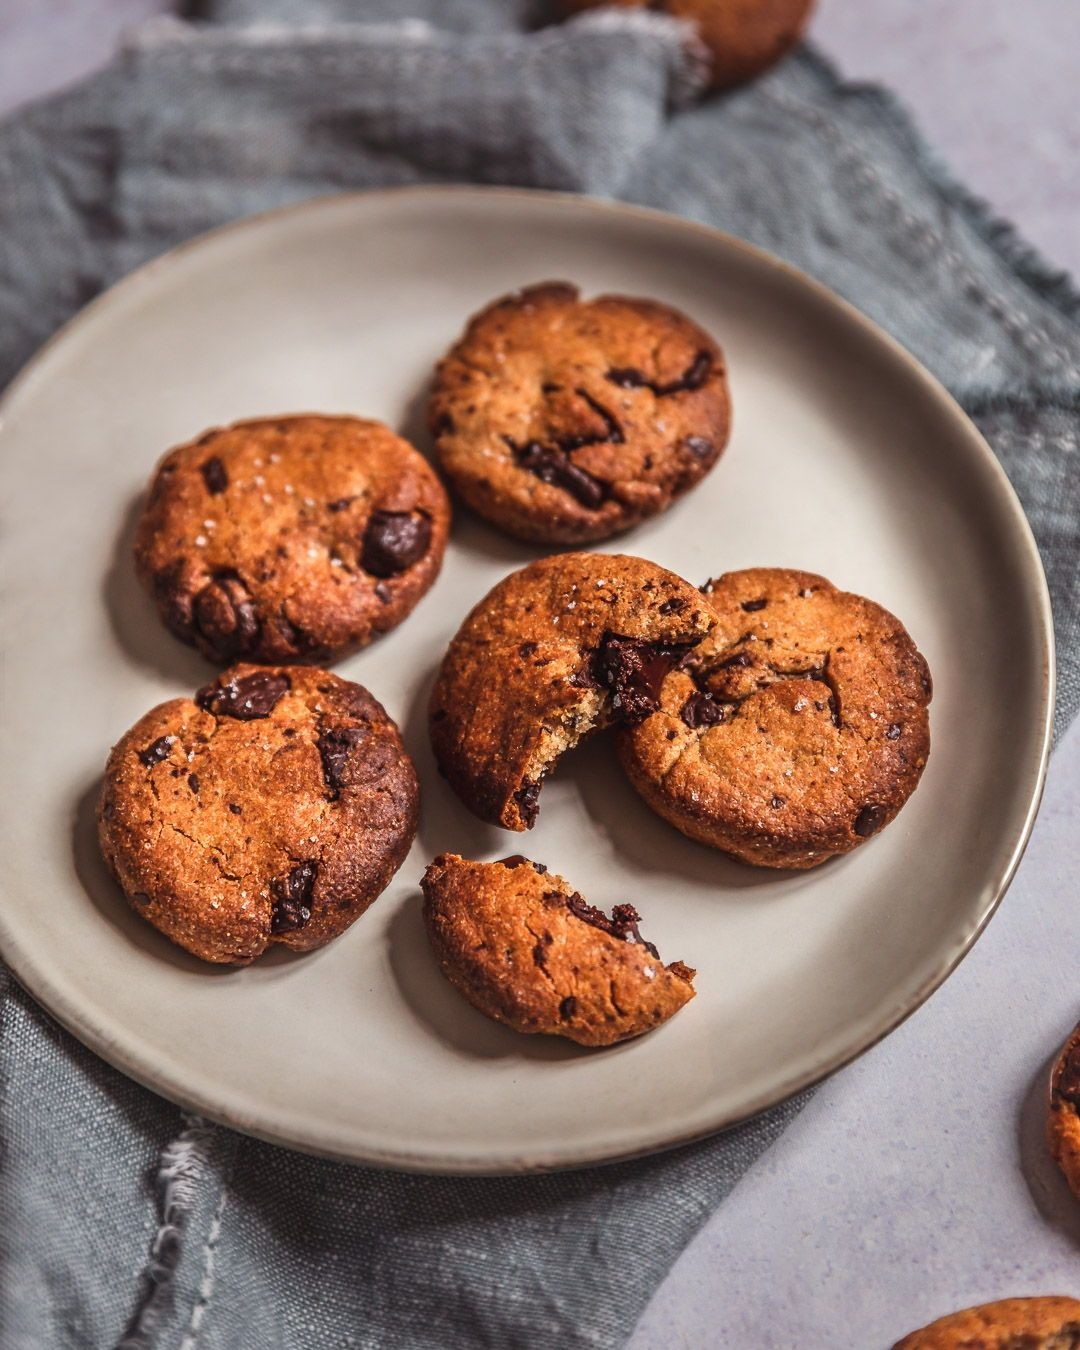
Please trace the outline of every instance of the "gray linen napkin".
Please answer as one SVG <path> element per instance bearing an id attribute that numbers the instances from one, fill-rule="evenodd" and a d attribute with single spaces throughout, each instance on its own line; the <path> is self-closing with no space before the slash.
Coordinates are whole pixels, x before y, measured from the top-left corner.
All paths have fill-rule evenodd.
<path id="1" fill-rule="evenodd" d="M 0 128 L 0 384 L 86 299 L 138 263 L 201 230 L 245 213 L 331 190 L 397 183 L 466 180 L 577 190 L 660 205 L 742 234 L 806 268 L 879 320 L 946 382 L 982 426 L 1018 488 L 1039 539 L 1054 595 L 1060 663 L 1059 731 L 1080 705 L 1080 373 L 1080 298 L 937 167 L 888 95 L 840 83 L 820 59 L 805 51 L 747 90 L 689 107 L 697 54 L 683 29 L 658 14 L 605 14 L 533 32 L 538 6 L 520 0 L 202 0 L 203 29 L 172 21 L 147 28 L 109 70 L 66 95 L 25 111 Z M 716 1140 L 649 1160 L 557 1176 L 458 1180 L 399 1176 L 308 1159 L 191 1118 L 116 1074 L 58 1028 L 4 974 L 0 1050 L 0 1346 L 7 1347 L 180 1347 L 184 1350 L 304 1350 L 308 1347 L 615 1346 L 623 1340 L 669 1264 L 693 1231 L 801 1106 L 798 1100 Z"/>

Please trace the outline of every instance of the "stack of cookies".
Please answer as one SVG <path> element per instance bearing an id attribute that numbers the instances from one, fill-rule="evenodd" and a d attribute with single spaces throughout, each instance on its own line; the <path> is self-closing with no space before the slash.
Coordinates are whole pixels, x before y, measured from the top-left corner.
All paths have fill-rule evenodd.
<path id="1" fill-rule="evenodd" d="M 153 477 L 135 536 L 135 566 L 170 631 L 225 669 L 205 688 L 152 709 L 118 742 L 108 762 L 99 810 L 102 853 L 134 909 L 170 938 L 203 960 L 245 965 L 274 944 L 310 951 L 343 933 L 384 890 L 412 846 L 420 812 L 416 773 L 395 726 L 373 694 L 323 668 L 401 624 L 439 575 L 452 515 L 444 482 L 417 450 L 381 424 L 349 416 L 271 417 L 210 431 L 165 455 Z M 544 556 L 506 577 L 466 615 L 442 662 L 430 701 L 430 745 L 447 784 L 479 818 L 514 832 L 535 824 L 543 782 L 583 738 L 601 732 L 647 806 L 684 835 L 757 867 L 811 868 L 861 845 L 891 822 L 917 785 L 929 752 L 927 666 L 900 622 L 879 606 L 810 573 L 766 567 L 721 575 L 698 586 L 639 556 L 573 551 Z M 711 471 L 727 445 L 732 414 L 724 357 L 714 338 L 686 316 L 656 301 L 609 295 L 586 300 L 568 283 L 545 283 L 497 300 L 475 316 L 436 369 L 428 413 L 438 466 L 458 497 L 497 528 L 539 545 L 580 547 L 626 531 L 667 508 Z M 633 896 L 606 914 L 543 864 L 518 855 L 488 863 L 445 853 L 429 865 L 422 882 L 427 930 L 444 974 L 476 1008 L 511 1027 L 601 1046 L 640 1035 L 668 1018 L 692 998 L 695 972 L 678 960 L 666 964 L 644 936 Z"/>

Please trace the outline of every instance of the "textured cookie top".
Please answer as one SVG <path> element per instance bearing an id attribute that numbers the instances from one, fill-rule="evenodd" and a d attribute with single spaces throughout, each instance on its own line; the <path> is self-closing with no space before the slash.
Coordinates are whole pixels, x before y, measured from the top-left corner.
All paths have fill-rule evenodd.
<path id="1" fill-rule="evenodd" d="M 687 833 L 753 861 L 782 866 L 807 866 L 850 848 L 879 830 L 894 816 L 917 783 L 929 751 L 928 705 L 932 691 L 927 665 L 899 621 L 876 603 L 839 590 L 818 575 L 782 569 L 752 569 L 724 575 L 703 588 L 718 620 L 712 632 L 664 682 L 659 712 L 621 735 L 620 754 L 634 782 L 652 804 Z"/>
<path id="2" fill-rule="evenodd" d="M 664 509 L 674 497 L 696 483 L 718 458 L 729 436 L 729 401 L 722 354 L 711 337 L 680 312 L 653 301 L 614 296 L 582 301 L 575 286 L 548 282 L 498 300 L 471 320 L 464 336 L 438 366 L 429 412 L 443 470 L 472 508 L 510 533 L 539 542 L 581 543 L 606 538 Z"/>
<path id="3" fill-rule="evenodd" d="M 1080 1026 L 1078 1026 L 1067 1041 L 1057 1060 L 1052 1074 L 1050 1109 L 1048 1120 L 1048 1141 L 1052 1153 L 1065 1175 L 1073 1192 L 1080 1198 Z"/>
<path id="4" fill-rule="evenodd" d="M 638 912 L 630 905 L 615 906 L 611 918 L 589 904 L 559 876 L 548 873 L 546 866 L 515 855 L 498 863 L 477 863 L 448 853 L 435 859 L 424 874 L 425 917 L 432 942 L 445 975 L 477 1009 L 519 1031 L 560 1035 L 585 1045 L 606 1045 L 644 1033 L 672 1015 L 693 996 L 694 971 L 677 961 L 665 966 L 655 948 L 640 935 Z"/>
<path id="5" fill-rule="evenodd" d="M 346 928 L 384 888 L 410 847 L 417 823 L 418 790 L 414 771 L 393 723 L 378 702 L 362 687 L 315 668 L 238 665 L 191 698 L 172 699 L 147 713 L 115 746 L 108 761 L 99 812 L 100 839 L 105 857 L 137 911 L 179 944 L 206 960 L 246 963 L 275 941 L 301 950 L 320 945 Z"/>
<path id="6" fill-rule="evenodd" d="M 1008 1299 L 967 1309 L 948 1315 L 905 1337 L 894 1346 L 893 1350 L 1080 1350 L 1080 1302 L 1070 1297 L 1049 1296 Z"/>
<path id="7" fill-rule="evenodd" d="M 503 579 L 468 615 L 445 655 L 430 701 L 431 742 L 443 773 L 468 806 L 482 818 L 514 830 L 534 824 L 541 781 L 563 753 L 587 733 L 610 722 L 644 716 L 655 707 L 661 678 L 715 623 L 708 604 L 697 590 L 654 563 L 624 555 L 570 553 L 540 560 Z"/>
<path id="8" fill-rule="evenodd" d="M 165 622 L 178 635 L 220 663 L 240 657 L 265 661 L 322 660 L 364 643 L 401 621 L 430 586 L 441 565 L 449 523 L 449 507 L 444 490 L 422 455 L 380 423 L 348 417 L 299 416 L 238 423 L 168 452 L 158 467 L 136 532 L 135 551 L 138 572 L 155 597 Z"/>

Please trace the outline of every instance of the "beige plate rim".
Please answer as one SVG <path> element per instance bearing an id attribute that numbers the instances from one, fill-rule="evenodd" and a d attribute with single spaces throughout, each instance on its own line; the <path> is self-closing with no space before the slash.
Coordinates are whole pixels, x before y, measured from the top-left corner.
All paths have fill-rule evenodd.
<path id="1" fill-rule="evenodd" d="M 453 184 L 394 187 L 322 195 L 238 219 L 194 237 L 140 266 L 86 305 L 43 344 L 0 395 L 0 425 L 53 349 L 67 339 L 73 330 L 208 241 L 283 218 L 319 211 L 350 198 L 376 202 L 425 197 L 452 198 L 474 203 L 480 211 L 488 199 L 556 202 L 601 218 L 632 217 L 666 226 L 673 234 L 704 236 L 783 275 L 843 313 L 865 338 L 918 378 L 945 418 L 963 420 L 969 439 L 995 477 L 1014 530 L 1026 589 L 1036 602 L 1043 674 L 1038 715 L 1042 727 L 1034 763 L 1026 766 L 1031 785 L 1027 805 L 1016 825 L 1014 844 L 981 913 L 942 956 L 941 964 L 902 1004 L 884 1012 L 876 1026 L 845 1051 L 814 1064 L 735 1112 L 720 1112 L 705 1128 L 678 1134 L 662 1126 L 631 1150 L 590 1150 L 554 1165 L 542 1157 L 520 1156 L 509 1166 L 492 1167 L 484 1158 L 455 1159 L 453 1167 L 407 1150 L 337 1150 L 295 1133 L 278 1132 L 230 1109 L 210 1094 L 188 1091 L 168 1074 L 155 1074 L 151 1066 L 86 1020 L 82 1010 L 26 954 L 0 906 L 0 953 L 19 983 L 83 1044 L 133 1080 L 200 1116 L 273 1144 L 344 1162 L 412 1172 L 449 1175 L 491 1175 L 565 1170 L 645 1156 L 695 1142 L 733 1127 L 821 1082 L 871 1049 L 910 1017 L 948 978 L 977 941 L 1008 889 L 1027 845 L 1041 801 L 1052 742 L 1055 683 L 1054 640 L 1050 596 L 1038 548 L 1022 506 L 996 455 L 957 402 L 915 357 L 862 312 L 821 283 L 767 251 L 713 227 L 651 208 L 562 192 Z"/>

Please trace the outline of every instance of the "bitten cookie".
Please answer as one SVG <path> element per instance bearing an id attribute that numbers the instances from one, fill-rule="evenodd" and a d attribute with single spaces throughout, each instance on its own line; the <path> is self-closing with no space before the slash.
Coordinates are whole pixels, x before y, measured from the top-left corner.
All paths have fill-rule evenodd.
<path id="1" fill-rule="evenodd" d="M 1008 1299 L 974 1307 L 948 1315 L 905 1337 L 894 1346 L 892 1350 L 1080 1350 L 1080 1301 L 1063 1295 Z"/>
<path id="2" fill-rule="evenodd" d="M 425 918 L 429 936 L 444 974 L 471 1004 L 486 1015 L 520 1032 L 558 1035 L 587 1046 L 603 1046 L 640 1035 L 668 1019 L 694 996 L 694 971 L 678 961 L 664 966 L 656 950 L 639 932 L 640 917 L 632 905 L 615 905 L 610 919 L 543 866 L 516 855 L 496 863 L 471 862 L 451 853 L 436 858 L 422 878 Z"/>
<path id="3" fill-rule="evenodd" d="M 380 423 L 349 417 L 297 416 L 236 423 L 169 452 L 158 466 L 136 531 L 136 567 L 170 630 L 220 664 L 240 658 L 268 662 L 323 662 L 366 643 L 400 623 L 432 584 L 440 569 L 449 526 L 449 502 L 432 469 L 415 449 Z"/>
<path id="4" fill-rule="evenodd" d="M 206 961 L 246 965 L 276 942 L 301 951 L 321 946 L 347 929 L 385 888 L 407 854 L 418 824 L 418 785 L 394 722 L 364 688 L 316 668 L 237 665 L 190 698 L 173 699 L 148 712 L 115 746 L 108 761 L 98 812 L 101 852 L 135 910 L 172 940 Z"/>
<path id="5" fill-rule="evenodd" d="M 663 683 L 658 712 L 619 735 L 620 759 L 633 785 L 655 811 L 688 836 L 756 865 L 806 869 L 854 848 L 889 824 L 916 787 L 928 757 L 931 683 L 927 664 L 898 620 L 873 602 L 839 590 L 820 576 L 783 569 L 752 569 L 723 575 L 703 588 L 718 620 L 712 632 Z"/>
<path id="6" fill-rule="evenodd" d="M 651 562 L 624 555 L 570 553 L 540 560 L 503 579 L 468 615 L 446 653 L 431 696 L 429 719 L 431 742 L 441 770 L 466 805 L 483 819 L 515 831 L 535 824 L 541 783 L 563 754 L 588 733 L 616 721 L 633 721 L 654 710 L 662 676 L 702 639 L 715 622 L 704 596 L 679 578 Z"/>
<path id="7" fill-rule="evenodd" d="M 1080 1025 L 1078 1025 L 1063 1048 L 1054 1068 L 1051 1081 L 1051 1097 L 1047 1131 L 1050 1150 L 1063 1172 L 1072 1191 L 1080 1199 Z"/>
<path id="8" fill-rule="evenodd" d="M 454 487 L 473 510 L 512 535 L 542 543 L 580 543 L 604 539 L 664 510 L 674 498 L 696 484 L 717 460 L 729 436 L 729 398 L 722 354 L 712 338 L 683 314 L 657 302 L 610 295 L 584 302 L 574 285 L 547 282 L 497 300 L 470 320 L 464 335 L 438 366 L 428 414 L 441 465 Z"/>
<path id="9" fill-rule="evenodd" d="M 564 12 L 573 13 L 612 3 L 625 7 L 658 9 L 694 24 L 710 57 L 712 88 L 719 89 L 745 82 L 779 61 L 801 37 L 813 7 L 813 0 L 563 0 Z"/>

